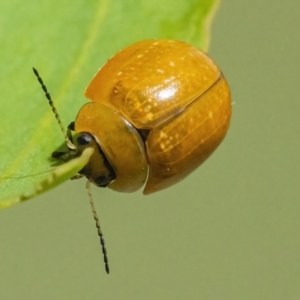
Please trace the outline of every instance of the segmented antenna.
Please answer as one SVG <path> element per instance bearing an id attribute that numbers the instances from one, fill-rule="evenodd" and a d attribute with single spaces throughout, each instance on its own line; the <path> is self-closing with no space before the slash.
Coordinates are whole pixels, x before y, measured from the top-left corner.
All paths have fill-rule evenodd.
<path id="1" fill-rule="evenodd" d="M 86 187 L 89 198 L 90 203 L 95 221 L 96 221 L 96 226 L 99 238 L 100 238 L 100 243 L 102 248 L 103 258 L 104 260 L 106 273 L 109 274 L 109 269 L 108 258 L 102 231 L 100 225 L 99 220 L 94 204 L 92 197 L 91 189 L 90 184 L 90 180 L 88 180 L 86 184 Z"/>
<path id="2" fill-rule="evenodd" d="M 107 274 L 109 274 L 109 267 L 107 253 L 105 245 L 105 243 L 101 229 L 98 216 L 93 202 L 90 184 L 90 180 L 88 180 L 86 186 L 87 191 L 94 218 L 96 222 L 96 226 L 102 249 L 103 257 Z M 72 143 L 68 135 L 63 126 L 60 118 L 52 100 L 51 96 L 38 72 L 34 67 L 33 71 L 39 82 L 51 107 L 53 112 L 64 135 L 68 148 L 71 149 L 76 150 L 76 146 Z"/>
<path id="3" fill-rule="evenodd" d="M 33 71 L 39 82 L 44 92 L 49 104 L 51 107 L 56 119 L 57 120 L 62 132 L 64 135 L 65 140 L 69 149 L 71 149 L 75 150 L 76 148 L 76 146 L 72 143 L 67 134 L 67 133 L 64 128 L 60 118 L 52 100 L 51 96 L 47 89 L 47 88 L 44 83 L 37 70 L 33 67 Z"/>

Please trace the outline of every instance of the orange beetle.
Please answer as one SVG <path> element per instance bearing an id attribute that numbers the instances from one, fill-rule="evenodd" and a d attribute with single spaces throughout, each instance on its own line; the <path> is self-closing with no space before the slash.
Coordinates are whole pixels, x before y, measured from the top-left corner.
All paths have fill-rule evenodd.
<path id="1" fill-rule="evenodd" d="M 107 187 L 122 192 L 133 192 L 139 189 L 145 184 L 144 194 L 149 194 L 171 186 L 184 178 L 200 165 L 213 152 L 223 139 L 229 127 L 231 112 L 231 103 L 229 87 L 222 73 L 212 60 L 205 54 L 192 46 L 182 42 L 170 40 L 146 40 L 135 44 L 121 51 L 112 58 L 99 70 L 86 90 L 85 96 L 93 101 L 84 105 L 79 112 L 75 121 L 69 125 L 67 134 L 65 132 L 50 95 L 37 70 L 33 68 L 64 134 L 69 150 L 65 152 L 54 152 L 52 157 L 67 160 L 79 155 L 87 148 L 93 148 L 93 153 L 88 163 L 77 175 L 88 177 L 87 188 L 102 248 L 106 272 L 109 273 L 108 259 L 102 232 L 91 195 L 90 181 L 100 187 Z M 72 141 L 71 129 L 78 134 L 76 146 Z"/>
<path id="2" fill-rule="evenodd" d="M 146 181 L 144 194 L 149 194 L 166 188 L 182 180 L 208 158 L 224 138 L 229 126 L 231 113 L 231 101 L 229 87 L 222 73 L 213 61 L 205 54 L 194 47 L 183 42 L 171 40 L 145 40 L 129 46 L 111 58 L 97 73 L 85 92 L 85 96 L 93 101 L 81 107 L 74 124 L 69 127 L 82 134 L 78 139 L 78 153 L 87 147 L 95 147 L 95 153 L 90 162 L 80 173 L 100 187 L 106 186 L 120 192 L 134 192 L 142 187 Z"/>

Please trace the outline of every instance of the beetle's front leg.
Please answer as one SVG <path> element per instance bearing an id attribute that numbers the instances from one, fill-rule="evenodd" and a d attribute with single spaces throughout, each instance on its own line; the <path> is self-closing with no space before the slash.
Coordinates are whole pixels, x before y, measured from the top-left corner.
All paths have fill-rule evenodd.
<path id="1" fill-rule="evenodd" d="M 85 176 L 81 174 L 77 174 L 73 176 L 69 179 L 73 180 L 80 179 L 84 177 Z"/>

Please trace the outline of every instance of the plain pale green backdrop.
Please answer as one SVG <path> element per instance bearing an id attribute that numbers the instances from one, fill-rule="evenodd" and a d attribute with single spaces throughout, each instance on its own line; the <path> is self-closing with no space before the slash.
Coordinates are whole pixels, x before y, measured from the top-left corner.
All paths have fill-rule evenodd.
<path id="1" fill-rule="evenodd" d="M 108 277 L 104 271 L 99 245 L 84 186 L 85 180 L 70 182 L 26 203 L 1 212 L 0 219 L 1 234 L 0 239 L 0 299 L 9 299 L 182 299 L 242 300 L 251 299 L 300 299 L 300 227 L 299 148 L 300 112 L 299 95 L 300 37 L 299 1 L 259 0 L 248 1 L 232 0 L 223 2 L 214 20 L 209 53 L 221 67 L 231 86 L 234 104 L 232 123 L 228 136 L 216 153 L 196 172 L 183 182 L 175 187 L 152 196 L 144 197 L 139 193 L 132 195 L 122 195 L 110 191 L 93 188 L 93 192 L 106 239 L 112 273 Z"/>

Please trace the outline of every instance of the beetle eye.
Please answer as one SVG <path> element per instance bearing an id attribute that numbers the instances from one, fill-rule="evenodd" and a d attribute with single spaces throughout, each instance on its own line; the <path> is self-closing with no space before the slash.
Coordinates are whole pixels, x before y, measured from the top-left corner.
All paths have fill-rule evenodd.
<path id="1" fill-rule="evenodd" d="M 77 139 L 77 141 L 78 145 L 82 145 L 81 146 L 89 144 L 93 139 L 91 135 L 87 133 L 82 133 Z"/>

